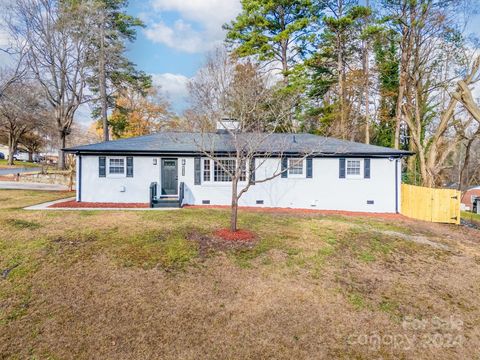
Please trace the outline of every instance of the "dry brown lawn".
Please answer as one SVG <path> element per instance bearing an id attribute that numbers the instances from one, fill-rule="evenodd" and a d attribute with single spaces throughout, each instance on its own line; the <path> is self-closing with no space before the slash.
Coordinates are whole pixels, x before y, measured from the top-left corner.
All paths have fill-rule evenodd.
<path id="1" fill-rule="evenodd" d="M 239 225 L 257 233 L 255 244 L 227 243 L 214 238 L 211 233 L 229 223 L 226 210 L 187 209 L 176 211 L 24 211 L 19 207 L 64 196 L 57 193 L 18 191 L 0 191 L 0 358 L 108 359 L 267 359 L 372 359 L 478 359 L 480 343 L 480 232 L 473 229 L 405 220 L 387 220 L 353 217 L 241 212 Z"/>

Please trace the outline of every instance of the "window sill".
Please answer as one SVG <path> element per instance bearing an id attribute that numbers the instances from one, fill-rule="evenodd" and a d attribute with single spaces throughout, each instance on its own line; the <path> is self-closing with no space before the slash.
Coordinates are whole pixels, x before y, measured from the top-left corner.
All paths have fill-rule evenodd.
<path id="1" fill-rule="evenodd" d="M 203 182 L 199 185 L 195 185 L 197 186 L 216 187 L 230 187 L 232 186 L 232 182 Z M 241 185 L 246 185 L 247 183 L 247 181 L 239 181 L 238 183 L 239 187 Z"/>
<path id="2" fill-rule="evenodd" d="M 286 179 L 307 179 L 305 175 L 293 175 L 289 174 Z"/>

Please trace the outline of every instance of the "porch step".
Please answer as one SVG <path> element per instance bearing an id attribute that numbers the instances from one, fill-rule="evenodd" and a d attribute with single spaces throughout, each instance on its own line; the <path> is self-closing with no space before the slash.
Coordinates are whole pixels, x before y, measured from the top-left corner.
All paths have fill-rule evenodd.
<path id="1" fill-rule="evenodd" d="M 156 208 L 179 208 L 180 206 L 180 202 L 178 198 L 162 198 L 154 200 L 153 201 L 153 207 Z"/>

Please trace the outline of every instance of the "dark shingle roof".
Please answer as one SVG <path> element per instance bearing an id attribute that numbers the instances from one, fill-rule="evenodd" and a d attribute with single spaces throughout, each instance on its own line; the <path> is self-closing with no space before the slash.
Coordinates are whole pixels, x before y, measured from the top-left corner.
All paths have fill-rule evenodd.
<path id="1" fill-rule="evenodd" d="M 204 134 L 189 132 L 163 132 L 149 135 L 81 146 L 64 149 L 68 152 L 83 154 L 115 153 L 136 154 L 197 154 L 203 151 L 213 151 L 218 154 L 233 152 L 236 148 L 232 137 L 227 133 L 208 133 Z M 247 144 L 255 144 L 251 147 L 260 153 L 264 152 L 290 154 L 310 153 L 316 156 L 354 155 L 387 156 L 399 157 L 411 155 L 410 152 L 377 146 L 303 133 L 299 134 L 283 133 L 265 134 L 247 133 L 238 135 L 238 141 L 248 138 Z"/>

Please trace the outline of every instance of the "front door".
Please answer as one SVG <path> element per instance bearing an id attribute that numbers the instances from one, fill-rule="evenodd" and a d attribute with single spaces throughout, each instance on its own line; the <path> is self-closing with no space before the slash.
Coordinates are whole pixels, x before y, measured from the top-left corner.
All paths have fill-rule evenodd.
<path id="1" fill-rule="evenodd" d="M 161 166 L 162 191 L 162 195 L 178 195 L 178 178 L 177 163 L 177 159 L 162 159 Z"/>

